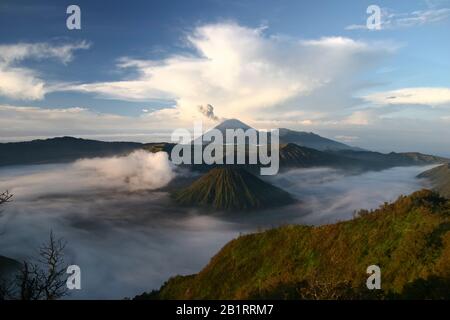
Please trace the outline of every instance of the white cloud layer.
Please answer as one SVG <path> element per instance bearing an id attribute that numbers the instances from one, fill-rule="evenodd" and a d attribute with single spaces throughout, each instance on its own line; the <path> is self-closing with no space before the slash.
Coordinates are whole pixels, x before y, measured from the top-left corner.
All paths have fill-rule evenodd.
<path id="1" fill-rule="evenodd" d="M 139 75 L 131 79 L 110 82 L 88 83 L 68 86 L 63 89 L 91 93 L 113 99 L 146 101 L 156 99 L 170 99 L 176 101 L 177 114 L 186 120 L 205 117 L 199 110 L 198 105 L 213 105 L 215 115 L 219 118 L 229 118 L 236 117 L 246 121 L 259 117 L 269 119 L 282 113 L 309 109 L 312 113 L 307 117 L 317 117 L 321 109 L 336 108 L 353 104 L 351 92 L 354 87 L 353 78 L 365 70 L 373 68 L 381 58 L 396 50 L 395 45 L 384 43 L 369 43 L 341 37 L 328 37 L 310 40 L 297 39 L 283 36 L 267 36 L 261 28 L 248 28 L 232 23 L 221 23 L 200 26 L 187 36 L 187 42 L 197 55 L 187 54 L 174 55 L 158 61 L 123 58 L 118 66 L 120 69 L 131 68 Z"/>
<path id="2" fill-rule="evenodd" d="M 166 109 L 155 112 L 143 113 L 140 117 L 125 116 L 103 113 L 97 113 L 85 108 L 78 107 L 53 109 L 25 106 L 0 105 L 0 136 L 3 141 L 29 140 L 39 137 L 50 137 L 66 135 L 84 137 L 84 136 L 95 137 L 115 137 L 120 140 L 120 136 L 125 137 L 130 137 L 129 140 L 134 140 L 133 135 L 140 135 L 142 141 L 150 141 L 154 134 L 162 131 L 166 133 L 165 141 L 170 134 L 169 131 L 175 126 L 191 128 L 192 123 L 182 122 L 178 118 L 176 109 Z M 171 122 L 167 121 L 169 118 Z"/>
<path id="3" fill-rule="evenodd" d="M 138 150 L 124 156 L 83 159 L 78 160 L 59 169 L 46 172 L 45 168 L 27 176 L 19 177 L 13 182 L 3 176 L 2 185 L 21 198 L 38 197 L 44 194 L 60 195 L 81 192 L 99 192 L 112 189 L 123 192 L 132 191 L 154 190 L 166 186 L 176 175 L 174 168 L 168 158 L 168 154 L 164 152 L 152 153 L 142 150 Z M 44 181 L 47 187 L 42 188 Z"/>
<path id="4" fill-rule="evenodd" d="M 91 180 L 95 180 L 94 183 L 104 187 L 121 187 L 129 191 L 146 190 L 153 190 L 167 185 L 175 176 L 171 163 L 168 158 L 168 154 L 164 152 L 151 153 L 142 150 L 138 150 L 126 156 L 120 157 L 85 159 L 76 161 L 73 165 L 75 170 L 79 171 L 81 176 L 89 176 Z M 96 176 L 96 179 L 91 178 Z"/>
<path id="5" fill-rule="evenodd" d="M 440 22 L 446 20 L 450 17 L 450 8 L 431 8 L 424 10 L 417 10 L 412 12 L 402 13 L 397 13 L 387 8 L 383 8 L 381 12 L 381 29 L 385 30 L 401 28 L 406 28 L 420 26 Z M 348 26 L 344 29 L 349 30 L 369 30 L 366 24 L 353 24 Z"/>
<path id="6" fill-rule="evenodd" d="M 414 104 L 433 106 L 450 106 L 450 88 L 417 87 L 415 88 L 404 88 L 396 90 L 375 93 L 363 97 L 366 101 L 380 105 L 416 105 Z"/>
<path id="7" fill-rule="evenodd" d="M 14 99 L 29 100 L 35 100 L 42 99 L 47 91 L 52 90 L 40 76 L 38 72 L 32 69 L 19 66 L 22 61 L 28 59 L 35 59 L 39 60 L 46 59 L 56 59 L 65 64 L 69 62 L 73 59 L 73 52 L 76 50 L 89 48 L 89 44 L 83 41 L 79 43 L 54 46 L 47 43 L 24 43 L 5 45 L 0 45 L 0 96 L 3 96 Z"/>

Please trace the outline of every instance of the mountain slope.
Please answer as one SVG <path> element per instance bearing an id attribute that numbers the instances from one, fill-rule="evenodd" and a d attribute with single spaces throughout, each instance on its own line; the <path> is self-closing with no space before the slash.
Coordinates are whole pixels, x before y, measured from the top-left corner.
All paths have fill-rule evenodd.
<path id="1" fill-rule="evenodd" d="M 5 257 L 0 255 L 0 280 L 5 277 L 8 276 L 12 273 L 18 271 L 21 265 L 18 261 Z"/>
<path id="2" fill-rule="evenodd" d="M 280 146 L 280 168 L 301 168 L 323 166 L 343 169 L 347 169 L 360 171 L 375 170 L 381 170 L 398 166 L 409 166 L 433 164 L 447 162 L 449 159 L 417 153 L 393 153 L 385 154 L 369 151 L 354 151 L 350 150 L 332 151 L 320 151 L 313 149 L 299 146 L 292 143 Z"/>
<path id="3" fill-rule="evenodd" d="M 224 133 L 226 129 L 241 129 L 245 130 L 252 129 L 252 127 L 251 127 L 237 119 L 227 119 L 215 127 L 215 129 L 217 129 Z"/>
<path id="4" fill-rule="evenodd" d="M 229 166 L 223 166 L 211 170 L 203 176 L 194 182 L 187 188 L 178 192 L 174 196 L 175 200 L 182 205 L 190 205 L 210 206 L 216 209 L 223 210 L 249 210 L 284 205 L 294 202 L 288 193 L 264 181 L 243 169 Z"/>
<path id="5" fill-rule="evenodd" d="M 439 193 L 443 196 L 450 199 L 450 164 L 445 164 L 424 172 L 419 175 L 418 174 L 418 178 L 423 178 L 428 179 L 431 183 L 434 190 Z"/>
<path id="6" fill-rule="evenodd" d="M 402 298 L 450 298 L 450 201 L 428 190 L 423 190 L 406 197 L 401 197 L 393 204 L 386 204 L 371 212 L 361 211 L 358 217 L 350 221 L 316 227 L 296 225 L 282 227 L 259 233 L 242 236 L 230 242 L 212 258 L 209 264 L 196 275 L 174 277 L 162 286 L 161 291 L 143 295 L 136 298 L 179 299 L 237 299 L 260 298 L 289 299 L 319 299 Z M 383 291 L 369 292 L 365 285 L 368 276 L 366 270 L 369 265 L 380 265 Z"/>
<path id="7" fill-rule="evenodd" d="M 219 130 L 222 134 L 224 140 L 226 137 L 226 130 L 229 129 L 233 130 L 242 129 L 245 131 L 249 129 L 253 129 L 253 128 L 244 123 L 237 119 L 227 119 L 218 125 L 213 128 Z M 193 140 L 191 143 L 205 144 L 209 144 L 210 142 L 203 141 L 203 135 Z"/>
<path id="8" fill-rule="evenodd" d="M 356 160 L 337 154 L 325 152 L 310 148 L 299 146 L 293 143 L 289 143 L 280 147 L 280 166 L 283 168 L 301 168 L 327 166 L 327 167 L 344 168 L 352 167 L 355 168 L 363 168 L 364 164 L 362 161 Z"/>
<path id="9" fill-rule="evenodd" d="M 311 132 L 296 131 L 284 128 L 281 128 L 279 132 L 280 138 L 280 142 L 285 144 L 290 143 L 294 143 L 300 146 L 311 148 L 322 151 L 331 150 L 337 151 L 338 150 L 361 150 L 358 148 L 354 147 L 320 136 Z"/>
<path id="10" fill-rule="evenodd" d="M 418 153 L 394 153 L 384 154 L 379 152 L 346 150 L 336 151 L 321 151 L 314 149 L 300 146 L 293 143 L 289 143 L 280 145 L 279 156 L 280 154 L 280 170 L 296 168 L 325 167 L 329 167 L 360 172 L 371 170 L 381 170 L 391 168 L 397 166 L 408 166 L 434 164 L 448 162 L 449 160 L 444 158 Z M 163 143 L 145 144 L 143 148 L 151 152 L 164 151 L 170 153 L 175 144 Z M 203 172 L 210 170 L 214 166 L 203 164 L 197 165 L 186 165 L 186 167 Z M 239 165 L 254 174 L 259 175 L 260 165 Z M 249 151 L 247 145 L 245 157 L 247 164 L 249 157 Z M 227 154 L 224 147 L 223 155 Z"/>
<path id="11" fill-rule="evenodd" d="M 299 131 L 289 130 L 291 129 L 280 128 L 279 131 L 280 144 L 285 144 L 294 143 L 300 146 L 311 148 L 322 151 L 327 150 L 361 150 L 358 148 L 352 147 L 342 143 L 326 138 L 322 137 L 317 134 Z M 217 129 L 225 135 L 226 129 L 243 129 L 244 131 L 253 128 L 237 119 L 228 119 L 218 125 L 213 129 Z"/>
<path id="12" fill-rule="evenodd" d="M 330 151 L 329 153 L 343 157 L 355 162 L 362 164 L 367 168 L 374 169 L 383 169 L 398 166 L 409 166 L 433 164 L 446 163 L 450 160 L 445 158 L 415 152 L 405 153 L 397 153 L 393 152 L 385 154 L 384 153 L 369 151 L 362 151 L 342 150 L 340 151 Z"/>
<path id="13" fill-rule="evenodd" d="M 89 157 L 100 157 L 124 154 L 142 147 L 142 144 L 131 142 L 107 142 L 69 137 L 59 137 L 45 140 L 35 140 L 26 142 L 4 143 L 0 143 L 0 166 L 5 165 L 34 164 L 62 162 L 72 161 L 80 158 Z"/>

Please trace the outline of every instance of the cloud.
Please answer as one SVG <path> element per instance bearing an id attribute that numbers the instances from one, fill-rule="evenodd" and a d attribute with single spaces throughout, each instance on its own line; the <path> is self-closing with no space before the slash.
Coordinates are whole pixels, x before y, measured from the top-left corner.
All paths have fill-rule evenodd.
<path id="1" fill-rule="evenodd" d="M 154 190 L 165 186 L 177 175 L 165 152 L 152 153 L 142 150 L 132 152 L 128 156 L 106 157 L 102 158 L 80 159 L 61 169 L 41 172 L 34 172 L 22 178 L 18 177 L 14 181 L 2 180 L 2 186 L 18 196 L 20 198 L 26 198 L 40 196 L 47 194 L 51 194 L 55 195 L 81 192 L 86 193 L 93 191 L 98 192 L 109 189 L 113 189 L 117 191 L 131 191 Z M 43 183 L 47 185 L 44 189 L 40 187 Z M 60 179 L 63 175 L 66 179 Z M 14 185 L 16 182 L 20 187 Z"/>
<path id="2" fill-rule="evenodd" d="M 394 52 L 397 47 L 391 43 L 369 43 L 342 37 L 328 37 L 307 40 L 277 35 L 267 35 L 265 29 L 244 27 L 235 23 L 218 23 L 199 26 L 186 36 L 186 41 L 192 50 L 188 53 L 173 55 L 161 60 L 141 60 L 128 57 L 121 59 L 117 67 L 122 70 L 130 69 L 138 76 L 129 76 L 123 80 L 108 82 L 86 83 L 67 86 L 62 89 L 96 94 L 103 98 L 145 101 L 157 99 L 166 99 L 175 101 L 179 116 L 190 120 L 201 117 L 197 107 L 207 102 L 215 107 L 214 112 L 225 118 L 238 118 L 247 121 L 255 118 L 255 114 L 269 119 L 288 111 L 310 108 L 316 114 L 320 108 L 337 108 L 348 106 L 356 76 L 365 71 L 372 68 L 384 57 Z M 315 101 L 302 101 L 313 94 Z M 324 96 L 324 91 L 331 89 L 331 93 Z"/>
<path id="3" fill-rule="evenodd" d="M 275 184 L 290 191 L 293 195 L 304 201 L 298 205 L 312 213 L 299 218 L 302 223 L 315 224 L 335 223 L 337 221 L 352 219 L 355 212 L 363 208 L 374 209 L 386 202 L 394 201 L 401 194 L 409 194 L 427 186 L 425 182 L 416 178 L 418 174 L 430 168 L 430 166 L 424 167 L 399 167 L 377 172 L 369 172 L 359 175 L 347 175 L 340 171 L 328 168 L 298 169 L 277 175 L 271 178 Z"/>
<path id="4" fill-rule="evenodd" d="M 445 7 L 445 6 L 450 4 L 450 1 L 448 0 L 425 0 L 426 6 L 431 9 L 440 8 Z"/>
<path id="5" fill-rule="evenodd" d="M 167 185 L 175 176 L 173 169 L 166 152 L 151 153 L 141 150 L 132 152 L 129 156 L 106 158 L 84 159 L 79 160 L 74 163 L 74 169 L 80 170 L 81 175 L 86 174 L 99 185 L 111 187 L 120 187 L 124 186 L 128 191 L 147 190 L 153 190 Z"/>
<path id="6" fill-rule="evenodd" d="M 162 133 L 167 132 L 166 136 L 170 137 L 170 133 L 174 126 L 184 127 L 188 128 L 192 127 L 192 123 L 188 122 L 180 122 L 177 109 L 166 109 L 155 111 L 144 112 L 139 117 L 126 116 L 104 113 L 98 113 L 82 107 L 58 108 L 53 109 L 25 106 L 0 105 L 0 136 L 2 140 L 27 140 L 39 137 L 51 137 L 64 135 L 68 135 L 81 137 L 86 136 L 101 136 L 107 140 L 129 136 L 133 141 L 132 136 L 136 134 L 140 135 L 139 140 L 148 142 L 153 133 Z M 167 142 L 169 138 L 164 138 Z"/>
<path id="7" fill-rule="evenodd" d="M 0 45 L 0 95 L 13 99 L 30 100 L 37 100 L 42 99 L 47 92 L 55 89 L 48 86 L 44 80 L 42 80 L 37 71 L 29 68 L 18 66 L 21 62 L 27 59 L 34 59 L 38 60 L 47 59 L 55 59 L 64 64 L 70 62 L 73 58 L 73 54 L 74 50 L 87 49 L 90 47 L 89 43 L 84 41 L 74 44 L 67 44 L 56 46 L 46 43 L 24 43 L 5 45 Z"/>
<path id="8" fill-rule="evenodd" d="M 0 231 L 2 235 L 2 255 L 21 260 L 35 253 L 36 247 L 48 238 L 51 229 L 57 237 L 63 237 L 67 242 L 65 257 L 67 263 L 80 265 L 82 272 L 82 290 L 73 290 L 68 298 L 101 299 L 121 299 L 159 288 L 168 278 L 178 274 L 196 274 L 223 245 L 240 234 L 259 231 L 281 225 L 297 223 L 302 224 L 322 224 L 351 219 L 355 210 L 363 208 L 376 208 L 385 201 L 391 201 L 401 194 L 407 194 L 422 187 L 421 182 L 414 177 L 426 168 L 396 168 L 380 172 L 346 176 L 336 170 L 324 168 L 291 171 L 271 177 L 271 182 L 287 190 L 303 201 L 297 205 L 252 213 L 227 215 L 213 210 L 181 208 L 174 204 L 166 190 L 144 190 L 130 192 L 125 181 L 96 171 L 98 167 L 92 168 L 80 168 L 71 164 L 0 168 L 0 184 L 14 191 L 14 200 L 4 208 L 4 215 L 0 221 Z M 123 181 L 119 185 L 113 181 Z M 120 163 L 117 170 L 122 171 Z M 113 183 L 108 186 L 109 178 Z"/>
<path id="9" fill-rule="evenodd" d="M 374 119 L 373 116 L 373 112 L 370 111 L 372 110 L 361 110 L 353 112 L 350 116 L 349 116 L 345 119 L 342 122 L 346 124 L 362 126 L 367 125 L 371 122 L 370 121 Z"/>
<path id="10" fill-rule="evenodd" d="M 19 62 L 27 58 L 40 59 L 56 58 L 57 59 L 64 63 L 70 62 L 73 58 L 73 54 L 74 50 L 87 49 L 91 46 L 87 41 L 83 41 L 73 44 L 66 44 L 55 46 L 48 43 L 23 43 L 7 45 L 0 45 L 0 62 L 7 64 L 11 64 L 15 62 Z"/>
<path id="11" fill-rule="evenodd" d="M 364 30 L 368 29 L 367 26 L 368 25 L 356 24 L 352 24 L 347 26 L 346 25 L 345 30 Z"/>
<path id="12" fill-rule="evenodd" d="M 446 88 L 442 87 L 438 88 L 428 87 L 416 87 L 414 88 L 404 88 L 396 90 L 374 93 L 363 97 L 365 101 L 380 105 L 426 105 L 438 107 L 439 106 L 450 106 L 450 88 Z"/>
<path id="13" fill-rule="evenodd" d="M 436 23 L 446 20 L 450 17 L 450 8 L 441 8 L 431 7 L 425 10 L 418 10 L 406 13 L 397 13 L 387 8 L 383 8 L 381 11 L 381 29 L 384 30 L 413 27 Z M 345 27 L 346 30 L 369 30 L 365 24 L 352 24 Z"/>
<path id="14" fill-rule="evenodd" d="M 214 108 L 212 105 L 208 104 L 205 106 L 201 105 L 198 107 L 200 112 L 201 113 L 206 117 L 212 120 L 217 121 L 220 119 L 214 114 Z"/>
<path id="15" fill-rule="evenodd" d="M 359 137 L 355 136 L 349 136 L 341 135 L 337 135 L 339 136 L 335 136 L 334 138 L 341 141 L 348 143 L 353 142 L 359 139 Z"/>
<path id="16" fill-rule="evenodd" d="M 23 68 L 13 68 L 0 65 L 0 95 L 10 98 L 28 100 L 38 100 L 43 98 L 46 92 L 45 86 L 45 82 L 38 78 L 35 72 L 31 70 Z"/>
<path id="17" fill-rule="evenodd" d="M 424 10 L 415 11 L 409 14 L 391 14 L 392 20 L 388 20 L 386 23 L 387 28 L 392 28 L 396 26 L 401 27 L 408 27 L 419 26 L 427 24 L 439 22 L 448 19 L 450 16 L 450 8 L 444 8 L 440 9 L 436 9 Z"/>

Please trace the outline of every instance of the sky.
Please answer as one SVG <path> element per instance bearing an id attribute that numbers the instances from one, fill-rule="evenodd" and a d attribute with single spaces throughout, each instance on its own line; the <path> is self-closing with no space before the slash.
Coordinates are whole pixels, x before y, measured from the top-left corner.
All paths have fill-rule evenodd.
<path id="1" fill-rule="evenodd" d="M 450 40 L 450 0 L 344 1 L 321 0 L 315 1 L 210 0 L 172 1 L 19 1 L 1 0 L 0 5 L 0 142 L 6 142 L 67 135 L 105 140 L 157 141 L 169 139 L 170 132 L 177 128 L 192 128 L 194 121 L 202 120 L 209 127 L 226 118 L 237 118 L 256 128 L 272 128 L 283 127 L 317 133 L 348 144 L 379 151 L 415 151 L 450 156 Z M 66 28 L 67 6 L 77 4 L 81 10 L 81 31 Z M 381 10 L 381 29 L 369 30 L 366 25 L 368 5 L 377 5 Z"/>

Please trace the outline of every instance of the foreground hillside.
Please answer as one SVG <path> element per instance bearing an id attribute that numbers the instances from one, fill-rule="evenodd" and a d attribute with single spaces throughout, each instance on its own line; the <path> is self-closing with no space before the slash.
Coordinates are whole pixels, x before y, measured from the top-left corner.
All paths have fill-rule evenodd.
<path id="1" fill-rule="evenodd" d="M 424 178 L 429 180 L 434 190 L 443 196 L 450 199 L 450 164 L 445 164 L 422 173 L 417 177 Z"/>
<path id="2" fill-rule="evenodd" d="M 385 204 L 376 211 L 361 211 L 354 220 L 317 227 L 295 225 L 282 227 L 260 233 L 242 236 L 227 244 L 199 274 L 188 276 L 178 276 L 171 279 L 157 292 L 140 295 L 136 299 L 237 299 L 260 298 L 291 299 L 318 299 L 405 298 L 421 298 L 450 299 L 450 201 L 429 190 L 423 190 L 406 197 L 401 197 L 393 204 Z M 366 268 L 374 264 L 381 267 L 382 291 L 369 291 L 365 285 L 367 279 Z"/>

